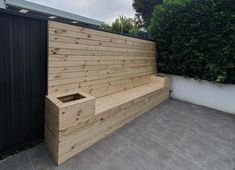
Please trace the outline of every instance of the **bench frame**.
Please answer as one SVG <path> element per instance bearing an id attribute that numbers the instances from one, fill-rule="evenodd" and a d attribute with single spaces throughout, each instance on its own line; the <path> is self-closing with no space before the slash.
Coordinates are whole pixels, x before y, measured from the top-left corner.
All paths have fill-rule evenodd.
<path id="1" fill-rule="evenodd" d="M 159 89 L 130 101 L 97 114 L 95 114 L 95 97 L 90 96 L 90 95 L 79 90 L 60 95 L 54 95 L 46 96 L 45 133 L 45 141 L 56 163 L 60 164 L 82 151 L 126 124 L 165 100 L 169 98 L 169 78 L 162 76 L 151 76 L 151 82 L 157 85 L 155 86 L 162 86 Z M 85 97 L 85 98 L 79 100 L 66 103 L 61 102 L 61 101 L 57 99 L 68 94 L 78 93 Z"/>

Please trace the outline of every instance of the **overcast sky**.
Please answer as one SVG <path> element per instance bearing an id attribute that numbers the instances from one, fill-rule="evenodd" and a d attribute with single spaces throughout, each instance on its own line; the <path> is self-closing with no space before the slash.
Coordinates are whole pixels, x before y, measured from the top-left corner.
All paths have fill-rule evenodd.
<path id="1" fill-rule="evenodd" d="M 132 0 L 27 0 L 29 1 L 43 5 L 55 8 L 62 10 L 80 15 L 98 20 L 110 23 L 116 18 L 120 15 L 124 15 L 130 17 L 134 17 L 135 12 L 134 11 L 132 7 Z"/>

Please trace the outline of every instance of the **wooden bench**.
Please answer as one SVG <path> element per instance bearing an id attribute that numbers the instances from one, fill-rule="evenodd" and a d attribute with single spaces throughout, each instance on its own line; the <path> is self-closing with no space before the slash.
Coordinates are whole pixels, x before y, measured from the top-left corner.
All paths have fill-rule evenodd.
<path id="1" fill-rule="evenodd" d="M 83 28 L 55 22 L 49 22 L 49 47 L 48 82 L 48 94 L 46 97 L 45 130 L 45 141 L 56 163 L 60 164 L 98 141 L 163 101 L 169 97 L 169 81 L 167 77 L 156 75 L 155 48 L 155 43 L 147 41 Z"/>
<path id="2" fill-rule="evenodd" d="M 156 81 L 153 81 L 148 84 L 144 85 L 134 88 L 123 91 L 106 96 L 96 99 L 95 112 L 95 114 L 98 114 L 106 111 L 115 107 L 117 107 L 125 104 L 131 102 L 138 101 L 138 99 L 142 97 L 142 98 L 149 95 L 150 96 L 154 93 L 160 94 L 161 90 L 164 90 L 164 87 L 166 90 L 167 85 L 166 78 L 154 76 L 150 77 Z M 149 101 L 150 103 L 153 102 L 154 104 L 154 101 Z M 141 105 L 137 105 L 140 107 L 141 107 Z"/>

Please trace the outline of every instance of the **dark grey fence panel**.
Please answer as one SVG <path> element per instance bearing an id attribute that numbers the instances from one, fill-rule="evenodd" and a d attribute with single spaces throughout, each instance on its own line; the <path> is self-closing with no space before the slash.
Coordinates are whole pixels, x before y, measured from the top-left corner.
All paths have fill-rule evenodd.
<path id="1" fill-rule="evenodd" d="M 34 140 L 43 137 L 44 125 L 44 97 L 46 93 L 47 43 L 47 21 L 34 18 L 21 16 L 7 13 L 8 12 L 0 12 L 0 156 L 8 151 L 16 148 Z"/>

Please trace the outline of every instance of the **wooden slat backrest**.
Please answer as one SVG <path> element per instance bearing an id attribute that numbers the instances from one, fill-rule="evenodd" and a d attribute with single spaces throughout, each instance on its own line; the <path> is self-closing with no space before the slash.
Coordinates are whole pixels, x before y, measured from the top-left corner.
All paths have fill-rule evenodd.
<path id="1" fill-rule="evenodd" d="M 155 43 L 154 42 L 128 37 L 96 30 L 85 28 L 57 22 L 49 21 L 49 42 L 48 75 L 48 94 L 60 94 L 70 90 L 80 88 L 86 92 L 96 97 L 100 97 L 145 84 L 150 82 L 150 76 L 156 73 L 156 63 L 155 59 L 156 53 Z"/>

